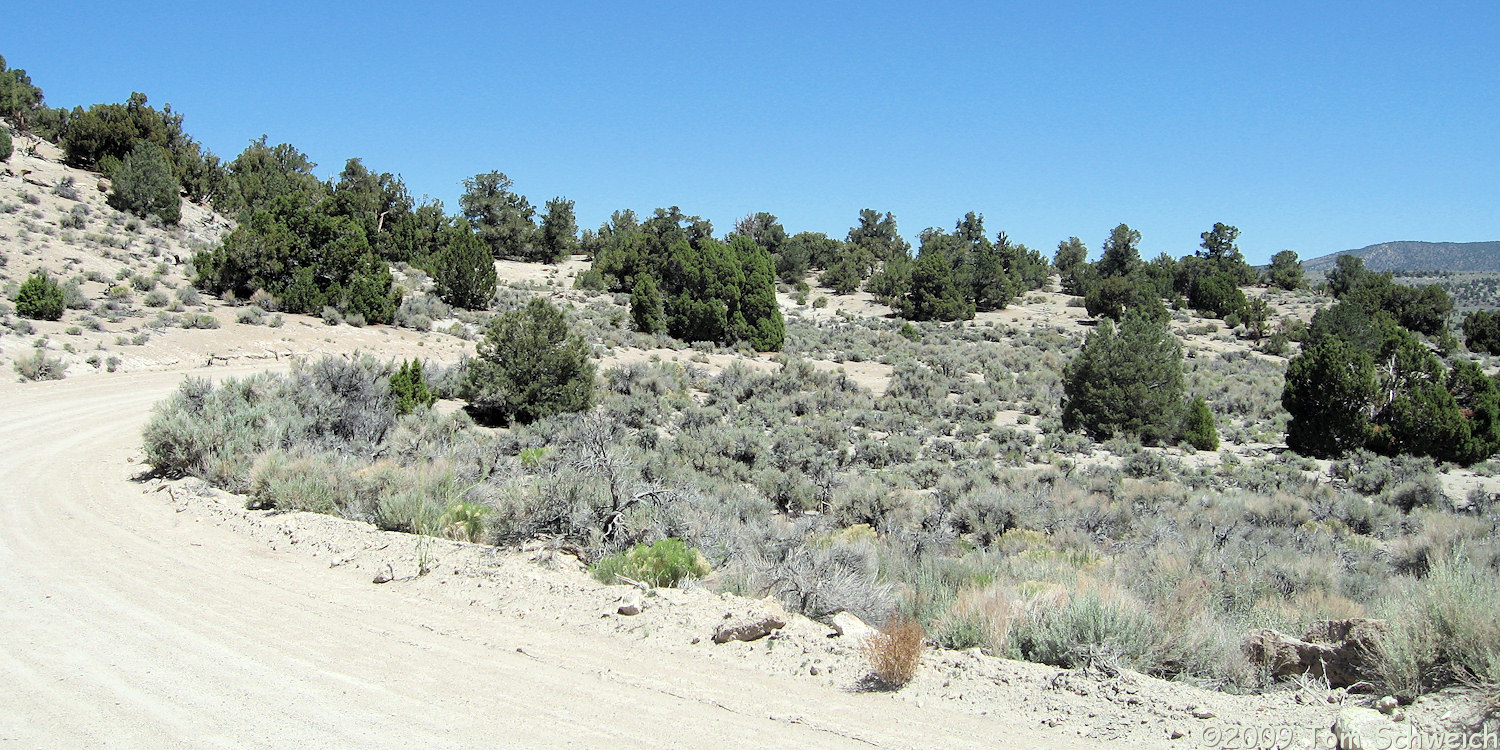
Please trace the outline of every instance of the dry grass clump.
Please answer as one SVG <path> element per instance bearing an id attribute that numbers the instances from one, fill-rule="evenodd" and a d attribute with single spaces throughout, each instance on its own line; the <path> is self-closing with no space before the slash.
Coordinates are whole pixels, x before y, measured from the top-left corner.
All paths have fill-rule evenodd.
<path id="1" fill-rule="evenodd" d="M 941 632 L 933 638 L 939 645 L 969 647 L 981 646 L 996 654 L 1008 653 L 1010 633 L 1015 622 L 1025 614 L 1030 598 L 1014 587 L 998 583 L 958 590 L 946 613 L 940 616 L 935 626 Z"/>
<path id="2" fill-rule="evenodd" d="M 915 676 L 925 647 L 923 628 L 914 621 L 903 619 L 893 619 L 877 632 L 866 637 L 861 645 L 861 649 L 871 665 L 872 673 L 883 684 L 893 689 L 902 687 Z"/>

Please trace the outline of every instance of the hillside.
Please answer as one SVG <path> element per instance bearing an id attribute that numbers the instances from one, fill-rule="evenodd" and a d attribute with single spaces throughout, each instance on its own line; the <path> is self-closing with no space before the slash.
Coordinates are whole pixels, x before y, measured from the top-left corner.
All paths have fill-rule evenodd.
<path id="1" fill-rule="evenodd" d="M 670 718 L 723 747 L 769 736 L 771 746 L 977 747 L 1018 736 L 1032 747 L 1159 746 L 1174 737 L 1193 744 L 1261 725 L 1269 715 L 1302 733 L 1325 732 L 1339 712 L 1376 699 L 1308 679 L 1278 682 L 1245 655 L 1243 640 L 1265 624 L 1301 634 L 1313 623 L 1398 612 L 1378 601 L 1422 585 L 1379 566 L 1424 564 L 1431 550 L 1493 544 L 1488 509 L 1500 477 L 1373 458 L 1343 468 L 1285 453 L 1282 374 L 1296 343 L 1273 355 L 1243 327 L 1181 309 L 1170 313 L 1189 392 L 1203 395 L 1223 442 L 1215 450 L 1096 440 L 1061 426 L 1062 375 L 1094 324 L 1077 298 L 1055 291 L 1059 278 L 969 322 L 900 324 L 869 291 L 838 294 L 817 280 L 776 291 L 788 338 L 782 355 L 646 335 L 630 328 L 628 296 L 575 288 L 590 263 L 580 254 L 555 265 L 497 260 L 497 312 L 539 295 L 565 307 L 608 384 L 594 412 L 620 451 L 604 453 L 633 491 L 661 480 L 656 467 L 671 468 L 673 501 L 660 515 L 712 555 L 713 572 L 700 582 L 646 591 L 592 579 L 572 546 L 538 534 L 516 544 L 507 524 L 546 487 L 593 504 L 608 484 L 577 470 L 586 421 L 495 428 L 472 425 L 452 400 L 403 424 L 450 436 L 430 464 L 449 471 L 451 455 L 483 458 L 485 545 L 389 530 L 392 524 L 263 506 L 195 480 L 144 479 L 141 428 L 182 377 L 223 379 L 323 357 L 424 358 L 437 373 L 470 356 L 492 313 L 451 311 L 434 301 L 426 275 L 400 262 L 391 268 L 411 307 L 433 313 L 365 327 L 194 291 L 191 254 L 223 240 L 231 221 L 190 202 L 176 227 L 124 215 L 105 204 L 98 174 L 63 166 L 57 146 L 42 141 L 0 169 L 0 284 L 12 293 L 33 270 L 44 269 L 71 291 L 61 321 L 27 321 L 0 307 L 0 363 L 53 359 L 64 382 L 0 382 L 0 550 L 8 550 L 9 644 L 23 642 L 25 688 L 0 699 L 0 737 L 81 746 L 118 734 L 127 746 L 159 746 L 174 736 L 272 737 L 276 744 L 314 744 L 331 736 L 358 746 L 465 746 L 442 714 L 546 714 L 556 737 L 630 746 Z M 913 681 L 896 690 L 873 681 L 856 636 L 835 635 L 820 599 L 797 597 L 786 627 L 756 641 L 713 642 L 723 623 L 762 606 L 737 595 L 786 597 L 768 570 L 849 612 L 909 601 L 931 629 Z M 1470 711 L 1474 701 L 1451 691 L 1404 706 L 1406 725 L 1430 730 Z M 1251 287 L 1276 319 L 1306 324 L 1324 296 Z M 1088 624 L 1097 605 L 1114 631 L 1081 662 L 1069 628 Z M 193 704 L 181 709 L 160 696 L 191 695 L 207 706 L 241 701 L 256 698 L 227 719 Z M 311 498 L 335 464 L 306 463 Z M 1396 508 L 1415 488 L 1426 505 L 1409 515 Z M 57 654 L 98 648 L 85 669 Z M 899 564 L 908 578 L 888 586 L 876 573 Z M 125 702 L 113 686 L 150 676 Z M 51 705 L 87 706 L 53 722 Z M 420 497 L 371 486 L 371 498 Z M 539 446 L 540 460 L 522 464 L 521 446 Z M 412 694 L 438 713 L 405 709 Z"/>
<path id="2" fill-rule="evenodd" d="M 1458 272 L 1500 272 L 1500 241 L 1460 243 L 1442 242 L 1398 241 L 1371 245 L 1360 249 L 1348 250 L 1303 261 L 1303 269 L 1310 272 L 1322 272 L 1334 268 L 1338 255 L 1351 254 L 1363 258 L 1367 268 L 1378 271 L 1393 270 L 1449 271 Z"/>

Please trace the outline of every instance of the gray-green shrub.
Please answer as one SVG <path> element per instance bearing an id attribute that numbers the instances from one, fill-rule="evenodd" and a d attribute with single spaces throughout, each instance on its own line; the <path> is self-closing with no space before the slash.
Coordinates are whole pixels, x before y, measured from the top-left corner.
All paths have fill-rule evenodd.
<path id="1" fill-rule="evenodd" d="M 14 363 L 14 369 L 22 379 L 28 381 L 59 380 L 65 378 L 67 365 L 62 359 L 49 356 L 43 349 L 37 349 L 28 357 L 18 357 Z"/>
<path id="2" fill-rule="evenodd" d="M 1379 672 L 1387 690 L 1406 700 L 1453 683 L 1465 683 L 1500 690 L 1500 624 L 1495 615 L 1500 609 L 1500 577 L 1492 567 L 1478 565 L 1471 557 L 1461 555 L 1436 561 L 1421 580 L 1410 583 L 1404 592 L 1389 597 L 1384 607 L 1389 614 L 1390 630 L 1379 642 Z"/>

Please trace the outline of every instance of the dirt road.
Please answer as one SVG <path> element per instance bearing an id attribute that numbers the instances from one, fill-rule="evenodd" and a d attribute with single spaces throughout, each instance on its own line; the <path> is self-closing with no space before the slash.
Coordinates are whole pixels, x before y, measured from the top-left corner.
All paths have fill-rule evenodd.
<path id="1" fill-rule="evenodd" d="M 1077 742 L 997 714 L 978 716 L 900 700 L 891 695 L 847 692 L 811 682 L 702 662 L 683 655 L 645 652 L 621 639 L 529 622 L 524 625 L 371 584 L 368 577 L 272 551 L 264 544 L 184 513 L 132 481 L 141 430 L 153 403 L 170 393 L 184 373 L 153 372 L 0 386 L 0 747 L 51 748 L 134 747 L 598 747 L 1073 747 Z"/>

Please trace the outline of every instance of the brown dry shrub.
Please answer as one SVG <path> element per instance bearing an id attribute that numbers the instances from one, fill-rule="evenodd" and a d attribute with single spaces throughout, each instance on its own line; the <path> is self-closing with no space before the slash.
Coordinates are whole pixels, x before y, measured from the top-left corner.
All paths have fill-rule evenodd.
<path id="1" fill-rule="evenodd" d="M 866 637 L 860 647 L 871 665 L 873 675 L 890 688 L 898 688 L 908 683 L 915 676 L 924 648 L 924 633 L 922 627 L 914 621 L 894 618 L 877 632 Z"/>

